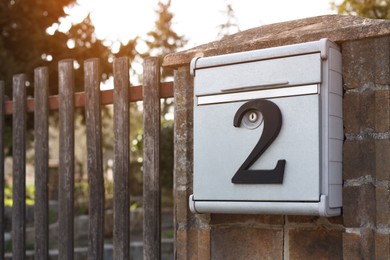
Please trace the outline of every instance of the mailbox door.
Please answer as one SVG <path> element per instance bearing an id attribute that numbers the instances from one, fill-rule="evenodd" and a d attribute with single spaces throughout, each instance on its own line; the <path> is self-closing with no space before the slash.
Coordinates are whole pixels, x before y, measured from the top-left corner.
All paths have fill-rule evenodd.
<path id="1" fill-rule="evenodd" d="M 257 144 L 268 122 L 264 121 L 256 129 L 249 129 L 242 125 L 236 128 L 233 124 L 233 120 L 237 112 L 247 101 L 202 105 L 195 107 L 194 116 L 194 123 L 196 127 L 194 133 L 194 190 L 194 200 L 236 201 L 319 201 L 320 197 L 320 145 L 319 141 L 320 107 L 320 98 L 318 94 L 272 98 L 266 99 L 273 103 L 280 109 L 282 120 L 280 131 L 266 150 L 251 166 L 248 170 L 263 170 L 274 169 L 279 160 L 285 160 L 285 167 L 282 183 L 274 184 L 255 184 L 249 183 L 241 184 L 233 183 L 232 178 Z"/>

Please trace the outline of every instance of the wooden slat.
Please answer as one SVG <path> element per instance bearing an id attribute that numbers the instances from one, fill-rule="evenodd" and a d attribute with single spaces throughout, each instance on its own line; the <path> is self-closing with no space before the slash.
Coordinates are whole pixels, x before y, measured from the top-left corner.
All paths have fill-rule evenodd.
<path id="1" fill-rule="evenodd" d="M 91 59 L 84 62 L 85 101 L 85 105 L 87 136 L 87 154 L 89 190 L 89 236 L 88 259 L 95 260 L 103 259 L 104 236 L 104 181 L 103 174 L 101 132 L 101 117 L 99 79 L 99 59 Z"/>
<path id="2" fill-rule="evenodd" d="M 59 62 L 59 122 L 60 133 L 59 137 L 60 141 L 59 170 L 59 208 L 58 212 L 59 226 L 59 259 L 73 259 L 73 250 L 74 208 L 74 151 L 74 81 L 73 60 L 64 60 Z"/>
<path id="3" fill-rule="evenodd" d="M 144 147 L 143 153 L 144 157 L 143 164 L 143 204 L 144 208 L 143 225 L 143 255 L 145 260 L 161 259 L 161 233 L 160 228 L 161 224 L 160 211 L 160 159 L 159 155 L 160 145 L 160 100 L 159 96 L 160 74 L 159 58 L 151 57 L 145 60 L 143 68 L 144 68 L 143 78 L 144 82 L 143 86 L 144 114 L 143 126 L 144 132 Z"/>
<path id="4" fill-rule="evenodd" d="M 5 108 L 4 101 L 5 85 L 4 81 L 0 81 L 0 259 L 4 259 L 4 227 L 5 229 L 4 222 L 4 187 L 5 189 L 4 182 L 4 141 L 5 119 Z"/>
<path id="5" fill-rule="evenodd" d="M 34 119 L 35 137 L 35 204 L 34 211 L 35 233 L 35 259 L 48 259 L 48 241 L 49 237 L 48 230 L 48 161 L 48 101 L 49 79 L 48 67 L 41 67 L 36 69 L 35 68 L 34 81 L 35 81 L 34 88 L 35 104 L 36 102 Z"/>
<path id="6" fill-rule="evenodd" d="M 127 58 L 119 58 L 114 61 L 114 146 L 114 214 L 113 237 L 114 255 L 113 259 L 129 259 L 129 101 L 128 97 L 129 83 L 129 67 Z"/>
<path id="7" fill-rule="evenodd" d="M 162 82 L 160 90 L 160 98 L 173 98 L 173 82 Z M 129 88 L 129 101 L 131 102 L 142 101 L 142 86 L 133 86 Z M 101 92 L 101 104 L 104 105 L 113 104 L 114 90 L 106 90 Z M 79 92 L 75 94 L 75 107 L 85 107 L 85 92 Z M 49 97 L 49 110 L 58 110 L 59 106 L 58 95 L 54 95 Z M 12 114 L 12 101 L 5 101 L 5 112 L 7 115 Z M 34 112 L 34 99 L 30 98 L 27 101 L 27 112 Z"/>
<path id="8" fill-rule="evenodd" d="M 25 103 L 26 95 L 26 75 L 20 74 L 13 77 L 13 142 L 13 190 L 12 192 L 13 196 L 12 219 L 12 243 L 13 259 L 24 259 L 25 255 L 25 198 L 26 190 L 25 192 L 26 152 L 26 101 Z"/>

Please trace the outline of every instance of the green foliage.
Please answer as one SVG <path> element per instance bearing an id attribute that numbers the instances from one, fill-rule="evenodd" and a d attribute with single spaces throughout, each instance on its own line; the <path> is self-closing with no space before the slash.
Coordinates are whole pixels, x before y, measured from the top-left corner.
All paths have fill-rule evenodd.
<path id="1" fill-rule="evenodd" d="M 5 184 L 7 185 L 5 185 L 4 194 L 4 205 L 8 207 L 12 207 L 13 202 L 12 199 L 12 187 L 13 186 Z"/>
<path id="2" fill-rule="evenodd" d="M 333 10 L 337 10 L 338 14 L 345 14 L 356 15 L 369 18 L 380 19 L 390 19 L 390 0 L 343 0 L 342 4 L 336 5 L 333 1 L 331 4 Z"/>
<path id="3" fill-rule="evenodd" d="M 26 185 L 26 204 L 29 205 L 34 205 L 35 201 L 35 186 L 33 185 Z"/>
<path id="4" fill-rule="evenodd" d="M 55 31 L 53 35 L 48 34 L 46 29 L 54 24 L 58 25 L 60 18 L 66 16 L 64 7 L 76 4 L 74 0 L 27 0 L 23 1 L 19 0 L 5 0 L 0 3 L 0 61 L 0 79 L 6 80 L 6 91 L 9 96 L 11 93 L 11 82 L 13 74 L 22 73 L 27 73 L 30 77 L 30 83 L 32 84 L 32 75 L 35 68 L 41 66 L 49 66 L 51 93 L 57 93 L 57 62 L 66 58 L 75 58 L 78 64 L 81 64 L 83 60 L 97 56 L 102 58 L 102 72 L 107 73 L 111 72 L 107 57 L 110 55 L 109 49 L 103 45 L 102 41 L 98 40 L 94 35 L 94 28 L 88 16 L 80 23 L 72 27 L 69 32 L 63 32 Z M 81 74 L 81 70 L 76 70 L 76 87 L 79 91 L 83 78 Z M 67 44 L 70 40 L 75 42 L 75 48 L 68 48 Z"/>
<path id="5" fill-rule="evenodd" d="M 7 207 L 12 207 L 13 203 L 12 194 L 12 185 L 8 184 L 5 185 L 4 194 L 4 205 Z M 29 205 L 34 205 L 35 201 L 35 186 L 33 185 L 26 185 L 26 204 Z"/>

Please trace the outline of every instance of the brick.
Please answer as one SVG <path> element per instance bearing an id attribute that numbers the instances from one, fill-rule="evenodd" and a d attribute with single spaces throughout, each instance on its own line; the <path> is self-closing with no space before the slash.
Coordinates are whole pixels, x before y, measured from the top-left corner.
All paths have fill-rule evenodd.
<path id="1" fill-rule="evenodd" d="M 175 203 L 175 214 L 176 222 L 179 224 L 183 224 L 187 223 L 189 216 L 191 213 L 189 212 L 188 201 L 188 192 L 186 191 L 177 191 L 176 189 L 175 194 L 175 199 L 174 197 Z"/>
<path id="2" fill-rule="evenodd" d="M 320 217 L 316 216 L 301 216 L 291 215 L 286 217 L 289 223 L 316 223 Z"/>
<path id="3" fill-rule="evenodd" d="M 386 187 L 378 186 L 376 188 L 376 226 L 385 226 L 389 228 L 390 228 L 390 187 Z"/>
<path id="4" fill-rule="evenodd" d="M 210 236 L 210 230 L 204 230 L 202 229 L 198 231 L 198 254 L 196 259 L 210 259 Z"/>
<path id="5" fill-rule="evenodd" d="M 360 227 L 369 224 L 374 224 L 376 215 L 375 203 L 376 199 L 375 194 L 375 187 L 371 184 L 366 184 L 359 186 L 351 186 L 343 188 L 343 218 L 345 227 Z"/>
<path id="6" fill-rule="evenodd" d="M 295 223 L 299 224 L 308 223 L 322 223 L 326 222 L 328 224 L 334 224 L 339 225 L 343 224 L 343 220 L 342 216 L 338 216 L 334 217 L 324 218 L 316 216 L 298 216 L 290 215 L 292 216 L 287 216 L 287 219 L 289 223 Z"/>
<path id="7" fill-rule="evenodd" d="M 390 234 L 377 234 L 379 233 L 375 234 L 375 259 L 380 260 L 386 260 L 390 259 Z"/>
<path id="8" fill-rule="evenodd" d="M 282 215 L 253 215 L 233 214 L 212 214 L 211 217 L 211 224 L 214 225 L 232 225 L 236 224 L 251 225 L 265 224 L 272 225 L 283 225 L 284 223 L 284 216 Z"/>
<path id="9" fill-rule="evenodd" d="M 176 239 L 175 243 L 176 255 L 177 259 L 186 259 L 187 253 L 187 242 L 188 234 L 187 230 L 181 229 L 180 230 L 176 230 Z"/>
<path id="10" fill-rule="evenodd" d="M 355 92 L 347 92 L 344 97 L 343 103 L 344 129 L 345 133 L 360 133 L 360 129 L 361 125 L 360 120 L 360 112 L 361 108 L 360 103 L 360 94 Z"/>
<path id="11" fill-rule="evenodd" d="M 364 176 L 370 176 L 375 177 L 375 171 L 376 155 L 375 151 L 376 147 L 374 140 L 365 140 L 361 141 L 355 140 L 346 140 L 343 146 L 343 179 L 346 180 L 357 179 Z"/>
<path id="12" fill-rule="evenodd" d="M 350 89 L 358 88 L 367 83 L 386 84 L 390 84 L 390 66 L 389 59 L 390 55 L 389 46 L 389 37 L 385 37 L 381 38 L 374 38 L 376 39 L 369 38 L 361 40 L 345 42 L 342 44 L 343 64 L 343 76 L 345 88 Z"/>
<path id="13" fill-rule="evenodd" d="M 347 42 L 342 44 L 342 51 L 343 57 L 342 61 L 343 71 L 343 76 L 345 87 L 348 89 L 359 88 L 363 82 L 373 81 L 373 76 L 372 72 L 375 68 L 372 62 L 370 61 L 374 55 L 373 53 L 372 42 L 365 40 L 358 40 L 360 41 Z"/>
<path id="14" fill-rule="evenodd" d="M 374 84 L 367 84 L 368 88 L 361 93 L 359 94 L 361 95 L 360 100 L 360 108 L 357 112 L 360 116 L 360 130 L 368 128 L 373 129 L 374 129 L 375 125 L 375 93 L 376 92 L 371 89 L 374 88 Z"/>
<path id="15" fill-rule="evenodd" d="M 375 57 L 372 59 L 375 64 L 375 83 L 377 84 L 386 85 L 390 84 L 390 37 L 378 37 L 380 38 L 371 39 L 371 42 L 372 41 L 374 45 Z"/>
<path id="16" fill-rule="evenodd" d="M 347 140 L 344 142 L 343 149 L 343 179 L 352 179 L 356 178 L 356 169 L 362 168 L 358 165 L 361 164 L 360 157 L 360 141 L 352 140 Z"/>
<path id="17" fill-rule="evenodd" d="M 368 228 L 362 229 L 360 233 L 343 233 L 343 259 L 374 259 L 375 253 L 375 247 L 374 234 L 372 230 Z"/>
<path id="18" fill-rule="evenodd" d="M 192 132 L 193 119 L 192 115 L 193 111 L 193 79 L 189 73 L 188 68 L 181 68 L 175 71 L 175 86 L 174 90 L 175 100 L 174 146 L 174 152 L 175 156 L 174 161 L 174 175 L 175 189 L 181 188 L 182 190 L 186 188 L 191 188 L 192 179 L 193 143 L 193 130 Z"/>
<path id="19" fill-rule="evenodd" d="M 300 229 L 292 229 L 288 231 L 288 250 L 289 259 L 342 259 L 343 254 L 342 247 L 342 231 L 332 230 L 328 230 L 323 228 L 311 229 Z"/>
<path id="20" fill-rule="evenodd" d="M 377 132 L 381 133 L 389 131 L 390 125 L 390 92 L 387 90 L 377 90 L 379 91 L 375 91 L 375 132 Z"/>
<path id="21" fill-rule="evenodd" d="M 343 236 L 343 253 L 344 259 L 364 259 L 360 257 L 362 256 L 360 245 L 360 239 L 361 239 L 359 234 L 351 233 L 344 233 Z"/>
<path id="22" fill-rule="evenodd" d="M 362 131 L 368 128 L 374 129 L 375 125 L 375 111 L 375 92 L 372 88 L 374 86 L 370 86 L 362 92 L 353 92 L 349 91 L 345 94 L 343 103 L 344 123 L 345 133 L 350 134 L 358 134 Z"/>
<path id="23" fill-rule="evenodd" d="M 226 260 L 233 259 L 231 260 L 242 259 L 283 259 L 283 232 L 282 228 L 272 229 L 257 228 L 244 226 L 238 227 L 225 227 L 213 227 L 211 231 L 211 259 L 222 259 Z"/>
<path id="24" fill-rule="evenodd" d="M 210 259 L 210 230 L 205 230 L 194 228 L 188 229 L 190 230 L 185 229 L 181 229 L 177 230 L 176 235 L 175 247 L 176 249 L 176 259 Z"/>
<path id="25" fill-rule="evenodd" d="M 390 155 L 390 140 L 376 140 L 375 143 L 375 156 L 376 154 L 375 160 L 376 158 L 375 165 L 376 179 L 380 181 L 389 181 L 390 179 L 390 159 L 389 161 Z"/>

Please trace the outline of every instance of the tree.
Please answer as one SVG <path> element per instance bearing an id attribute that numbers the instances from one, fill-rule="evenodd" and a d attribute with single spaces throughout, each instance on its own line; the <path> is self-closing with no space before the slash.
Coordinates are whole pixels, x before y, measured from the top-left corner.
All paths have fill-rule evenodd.
<path id="1" fill-rule="evenodd" d="M 236 33 L 240 31 L 240 29 L 238 25 L 238 20 L 236 16 L 235 17 L 235 12 L 233 8 L 231 3 L 228 3 L 224 12 L 223 12 L 226 17 L 226 21 L 222 24 L 218 26 L 219 29 L 218 38 L 223 38 L 223 37 L 231 34 Z"/>
<path id="2" fill-rule="evenodd" d="M 12 76 L 18 73 L 26 73 L 31 76 L 35 67 L 48 66 L 50 73 L 50 85 L 52 94 L 57 93 L 57 64 L 59 60 L 67 58 L 75 58 L 79 64 L 84 59 L 98 56 L 102 58 L 102 71 L 105 72 L 110 68 L 107 57 L 110 53 L 108 47 L 104 46 L 102 42 L 94 36 L 94 28 L 88 16 L 79 24 L 73 25 L 68 32 L 61 32 L 57 29 L 48 34 L 47 28 L 58 25 L 61 18 L 67 15 L 64 8 L 75 4 L 75 0 L 5 0 L 0 3 L 0 57 L 1 61 L 0 68 L 0 79 L 6 80 L 6 91 L 9 96 L 11 92 Z M 78 76 L 76 70 L 76 86 L 81 86 L 83 76 Z M 74 48 L 68 44 L 74 42 Z"/>
<path id="3" fill-rule="evenodd" d="M 19 73 L 26 73 L 30 75 L 30 81 L 33 85 L 32 75 L 35 68 L 41 66 L 49 66 L 51 94 L 56 94 L 58 90 L 58 61 L 67 58 L 75 58 L 76 91 L 81 91 L 83 84 L 82 66 L 84 60 L 95 57 L 99 57 L 102 76 L 109 77 L 112 73 L 112 58 L 126 56 L 131 60 L 137 62 L 142 58 L 151 55 L 162 57 L 184 46 L 186 40 L 172 29 L 174 15 L 170 12 L 171 1 L 159 1 L 156 10 L 156 17 L 155 28 L 147 34 L 147 39 L 137 37 L 122 45 L 117 53 L 112 53 L 110 47 L 104 46 L 104 40 L 97 38 L 90 17 L 86 16 L 82 22 L 72 25 L 67 31 L 59 30 L 61 20 L 68 15 L 67 11 L 77 4 L 75 0 L 5 0 L 0 3 L 0 79 L 6 81 L 7 95 L 12 96 L 12 75 Z M 134 186 L 131 190 L 137 192 L 136 187 L 143 187 L 139 183 L 142 179 L 141 167 L 142 163 L 142 114 L 135 104 L 131 104 L 131 132 L 132 156 L 130 168 L 134 169 L 130 177 L 136 179 L 130 183 Z M 164 157 L 162 168 L 163 181 L 167 186 L 172 186 L 173 156 L 173 125 L 172 121 L 163 120 L 162 143 Z M 108 109 L 103 109 L 102 124 L 108 127 L 103 127 L 104 135 L 104 148 L 106 156 L 111 156 L 112 146 L 112 132 L 104 129 L 112 129 L 112 111 Z M 79 108 L 76 112 L 75 132 L 79 141 L 78 149 L 85 152 L 85 145 L 81 137 L 86 133 L 83 129 L 84 112 Z M 136 45 L 142 41 L 149 47 L 146 52 L 141 54 L 137 52 Z M 164 101 L 163 115 L 170 109 L 171 101 Z M 163 69 L 162 75 L 163 79 L 172 75 L 172 71 Z M 76 169 L 82 177 L 85 166 L 81 165 Z M 85 162 L 85 155 L 78 155 L 77 162 Z M 55 128 L 58 118 L 52 114 L 51 120 Z M 55 156 L 59 154 L 55 147 L 51 154 Z M 58 142 L 55 140 L 51 140 L 53 144 Z"/>
<path id="4" fill-rule="evenodd" d="M 74 0 L 60 0 L 56 5 L 54 0 L 50 1 L 41 0 L 35 1 L 5 0 L 0 2 L 0 57 L 2 61 L 0 65 L 0 78 L 6 80 L 8 93 L 10 92 L 9 88 L 13 74 L 22 73 L 35 67 L 45 63 L 41 56 L 44 43 L 48 35 L 45 33 L 45 29 L 58 20 L 58 18 L 65 15 L 63 7 L 68 5 L 74 2 Z"/>
<path id="5" fill-rule="evenodd" d="M 187 43 L 187 41 L 184 37 L 177 34 L 172 28 L 172 20 L 174 16 L 170 10 L 171 0 L 168 0 L 165 4 L 162 0 L 158 2 L 158 7 L 156 10 L 157 19 L 155 23 L 155 27 L 153 31 L 152 31 L 147 34 L 147 38 L 145 42 L 149 50 L 149 54 L 143 54 L 143 57 L 150 55 L 162 57 L 168 54 L 176 51 Z M 172 75 L 172 71 L 167 69 L 163 69 L 162 76 L 164 78 Z"/>
<path id="6" fill-rule="evenodd" d="M 340 14 L 345 14 L 356 15 L 369 18 L 380 19 L 390 19 L 390 0 L 343 0 L 342 4 L 336 5 L 333 1 L 332 8 Z"/>

